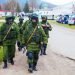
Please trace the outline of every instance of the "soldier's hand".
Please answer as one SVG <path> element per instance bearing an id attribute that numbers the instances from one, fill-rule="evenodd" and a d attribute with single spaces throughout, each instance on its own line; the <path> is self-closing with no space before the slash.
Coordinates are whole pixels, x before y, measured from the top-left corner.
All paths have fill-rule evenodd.
<path id="1" fill-rule="evenodd" d="M 43 45 L 43 42 L 41 42 L 41 45 Z"/>
<path id="2" fill-rule="evenodd" d="M 20 47 L 20 43 L 21 42 L 17 41 L 17 46 Z"/>

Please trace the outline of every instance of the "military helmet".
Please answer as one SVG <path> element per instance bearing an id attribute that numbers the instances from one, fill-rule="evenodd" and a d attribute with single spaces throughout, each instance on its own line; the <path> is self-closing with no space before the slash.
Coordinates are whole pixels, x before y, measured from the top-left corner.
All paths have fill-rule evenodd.
<path id="1" fill-rule="evenodd" d="M 19 18 L 19 21 L 23 21 L 24 19 L 23 18 Z"/>
<path id="2" fill-rule="evenodd" d="M 14 21 L 15 17 L 14 16 L 9 16 L 4 19 L 7 21 L 11 20 Z"/>
<path id="3" fill-rule="evenodd" d="M 47 21 L 47 17 L 48 16 L 44 15 L 40 17 L 43 19 L 46 19 Z"/>
<path id="4" fill-rule="evenodd" d="M 31 20 L 35 19 L 38 23 L 38 15 L 36 14 L 32 14 L 31 16 Z"/>

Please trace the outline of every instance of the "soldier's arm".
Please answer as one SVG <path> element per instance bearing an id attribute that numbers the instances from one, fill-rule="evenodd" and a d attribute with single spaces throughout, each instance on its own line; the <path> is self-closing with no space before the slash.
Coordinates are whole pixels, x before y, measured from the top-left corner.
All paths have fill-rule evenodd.
<path id="1" fill-rule="evenodd" d="M 48 22 L 47 21 L 47 25 L 49 25 L 49 29 L 51 32 L 52 28 L 52 27 L 50 23 Z"/>
<path id="2" fill-rule="evenodd" d="M 42 27 L 40 25 L 40 30 L 42 37 L 42 42 L 46 44 L 48 43 L 48 40 L 46 35 Z"/>
<path id="3" fill-rule="evenodd" d="M 27 22 L 26 20 L 22 27 L 22 30 L 26 30 L 25 29 L 28 23 L 28 19 Z"/>
<path id="4" fill-rule="evenodd" d="M 15 22 L 13 26 L 15 27 L 16 34 L 16 38 L 18 41 L 19 33 L 19 28 L 17 24 Z"/>
<path id="5" fill-rule="evenodd" d="M 27 41 L 29 37 L 28 36 L 28 31 L 27 26 L 26 28 L 23 32 L 23 38 L 21 39 L 23 39 L 22 43 L 26 45 Z"/>

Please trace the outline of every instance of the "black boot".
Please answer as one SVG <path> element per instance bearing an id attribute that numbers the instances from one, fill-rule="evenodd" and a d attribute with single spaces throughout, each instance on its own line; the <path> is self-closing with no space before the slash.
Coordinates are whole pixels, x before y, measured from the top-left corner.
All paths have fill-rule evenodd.
<path id="1" fill-rule="evenodd" d="M 7 67 L 7 61 L 4 61 L 4 64 L 3 69 L 6 69 Z"/>
<path id="2" fill-rule="evenodd" d="M 12 65 L 14 65 L 14 61 L 13 58 L 10 60 Z"/>
<path id="3" fill-rule="evenodd" d="M 35 62 L 34 61 L 33 70 L 36 71 L 37 71 L 36 67 L 37 63 Z"/>
<path id="4" fill-rule="evenodd" d="M 36 66 L 34 66 L 33 69 L 35 71 L 37 71 Z"/>
<path id="5" fill-rule="evenodd" d="M 21 51 L 23 49 L 20 47 L 19 46 L 18 51 Z"/>
<path id="6" fill-rule="evenodd" d="M 42 47 L 40 55 L 43 55 L 43 49 Z"/>
<path id="7" fill-rule="evenodd" d="M 41 51 L 40 55 L 42 56 L 43 54 Z"/>
<path id="8" fill-rule="evenodd" d="M 47 55 L 46 52 L 47 44 L 44 44 L 44 46 L 43 55 Z"/>
<path id="9" fill-rule="evenodd" d="M 44 50 L 43 55 L 47 55 L 46 52 L 46 50 Z"/>
<path id="10" fill-rule="evenodd" d="M 33 73 L 33 66 L 30 62 L 29 65 L 29 70 L 28 68 L 29 73 Z"/>

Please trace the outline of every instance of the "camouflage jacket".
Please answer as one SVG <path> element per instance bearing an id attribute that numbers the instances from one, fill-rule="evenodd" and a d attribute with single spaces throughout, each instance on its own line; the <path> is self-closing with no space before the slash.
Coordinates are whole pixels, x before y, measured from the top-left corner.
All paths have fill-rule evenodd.
<path id="1" fill-rule="evenodd" d="M 41 24 L 44 30 L 46 35 L 47 35 L 48 38 L 49 36 L 49 31 L 53 30 L 52 29 L 51 25 L 47 22 L 41 22 Z"/>
<path id="2" fill-rule="evenodd" d="M 23 37 L 24 41 L 23 41 L 25 45 L 27 45 L 27 50 L 30 51 L 35 51 L 40 50 L 40 46 L 41 42 L 47 43 L 48 42 L 47 39 L 46 35 L 42 27 L 40 26 L 42 25 L 38 25 L 36 30 L 32 37 L 28 43 L 28 45 L 27 42 L 29 38 L 33 32 L 33 29 L 34 31 L 35 27 L 33 27 L 32 23 L 29 23 L 29 24 L 26 28 L 23 34 Z"/>
<path id="3" fill-rule="evenodd" d="M 0 27 L 0 40 L 4 42 L 2 43 L 5 45 L 15 44 L 18 37 L 18 29 L 19 31 L 18 27 L 14 21 L 12 25 L 12 26 L 5 23 Z M 7 34 L 8 31 L 11 26 L 11 29 L 9 33 L 8 32 L 8 36 Z M 7 37 L 4 39 L 6 40 L 3 40 L 5 36 Z M 6 35 L 7 35 L 7 36 L 6 36 Z"/>

